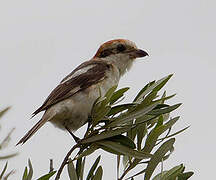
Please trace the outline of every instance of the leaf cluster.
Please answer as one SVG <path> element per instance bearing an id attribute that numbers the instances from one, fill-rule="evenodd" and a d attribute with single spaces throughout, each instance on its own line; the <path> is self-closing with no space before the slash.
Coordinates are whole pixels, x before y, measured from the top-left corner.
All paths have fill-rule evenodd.
<path id="1" fill-rule="evenodd" d="M 129 89 L 128 87 L 117 90 L 116 86 L 109 89 L 105 96 L 98 98 L 95 102 L 88 123 L 88 127 L 83 138 L 76 143 L 67 154 L 57 172 L 53 170 L 53 166 L 50 162 L 50 171 L 46 174 L 37 179 L 40 180 L 48 180 L 56 174 L 55 180 L 60 179 L 60 176 L 65 165 L 67 165 L 68 176 L 70 180 L 102 180 L 103 174 L 103 169 L 100 163 L 101 155 L 94 161 L 85 178 L 84 177 L 86 158 L 99 149 L 116 155 L 117 161 L 117 179 L 119 180 L 128 179 L 133 180 L 138 176 L 142 175 L 144 180 L 154 179 L 155 180 L 171 180 L 176 179 L 181 180 L 185 180 L 189 178 L 193 175 L 193 172 L 185 172 L 185 168 L 183 164 L 174 167 L 169 170 L 163 170 L 163 164 L 170 156 L 174 150 L 175 136 L 188 128 L 188 126 L 176 132 L 172 132 L 172 128 L 176 124 L 180 117 L 171 117 L 170 113 L 178 108 L 181 104 L 181 103 L 170 105 L 166 102 L 175 96 L 175 94 L 168 96 L 165 90 L 162 94 L 161 90 L 172 76 L 171 74 L 159 80 L 150 82 L 142 88 L 131 103 L 122 104 L 120 103 L 124 98 L 126 93 Z M 33 175 L 33 169 L 30 160 L 28 162 L 28 167 L 25 167 L 22 179 L 25 180 L 31 180 Z M 152 177 L 155 170 L 160 163 L 161 165 L 161 172 L 154 177 Z M 7 163 L 0 176 L 0 180 L 2 178 L 7 168 Z M 70 156 L 75 149 L 79 149 L 76 155 L 72 157 Z M 143 169 L 140 171 L 136 171 L 139 165 Z M 132 169 L 135 173 L 131 175 Z M 3 112 L 5 111 L 1 111 L 0 118 Z M 1 143 L 0 148 L 4 146 Z"/>
<path id="2" fill-rule="evenodd" d="M 164 85 L 168 82 L 172 75 L 170 75 L 157 81 L 153 81 L 144 86 L 131 103 L 123 104 L 119 104 L 124 97 L 124 93 L 128 91 L 129 87 L 116 90 L 116 86 L 111 88 L 104 97 L 99 97 L 94 104 L 86 133 L 83 139 L 78 142 L 77 147 L 81 149 L 74 158 L 69 161 L 69 166 L 68 170 L 72 175 L 69 177 L 77 177 L 77 179 L 83 179 L 83 174 L 86 157 L 95 152 L 96 150 L 101 149 L 110 153 L 117 155 L 117 179 L 122 180 L 131 170 L 142 164 L 143 170 L 130 177 L 130 180 L 139 175 L 144 175 L 144 179 L 147 180 L 151 178 L 154 171 L 158 164 L 168 159 L 170 155 L 174 150 L 174 144 L 175 140 L 174 136 L 189 128 L 187 127 L 171 134 L 171 130 L 174 125 L 179 119 L 179 117 L 170 117 L 170 113 L 179 107 L 182 103 L 171 105 L 169 105 L 165 102 L 175 96 L 175 94 L 167 96 L 165 91 L 159 96 L 159 92 Z M 101 166 L 95 169 L 95 164 L 97 165 L 100 158 L 98 158 L 92 167 L 95 171 L 96 170 L 93 176 L 88 175 L 88 179 L 102 179 L 103 170 Z M 166 171 L 161 173 L 164 176 L 171 177 Z M 123 164 L 123 171 L 120 176 L 120 165 Z M 73 161 L 76 161 L 76 168 L 73 164 Z M 91 170 L 88 174 L 93 174 Z M 182 168 L 179 172 L 183 173 Z"/>
<path id="3" fill-rule="evenodd" d="M 22 180 L 32 180 L 33 174 L 33 169 L 32 164 L 29 158 L 28 163 L 28 167 L 25 167 L 24 172 L 22 178 Z M 38 178 L 37 180 L 49 180 L 56 172 L 55 170 L 54 172 L 52 168 L 50 168 L 50 172 Z"/>
<path id="4" fill-rule="evenodd" d="M 10 130 L 6 137 L 1 140 L 0 146 L 0 150 L 3 150 L 8 147 L 8 145 L 11 139 L 11 136 L 13 132 L 16 129 L 14 128 Z M 8 164 L 7 161 L 3 169 L 0 174 L 0 180 L 7 180 L 9 176 L 10 176 L 15 173 L 15 170 L 12 170 L 8 172 L 6 172 L 7 170 Z M 6 155 L 0 155 L 0 161 L 7 160 L 11 158 L 12 158 L 18 154 L 19 153 L 10 153 Z M 2 118 L 5 113 L 11 108 L 9 107 L 6 108 L 0 111 L 0 118 Z"/>

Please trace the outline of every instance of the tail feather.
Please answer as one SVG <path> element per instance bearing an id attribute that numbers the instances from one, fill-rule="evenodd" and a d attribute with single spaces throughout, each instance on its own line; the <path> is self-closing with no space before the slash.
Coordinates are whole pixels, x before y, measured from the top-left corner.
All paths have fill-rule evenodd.
<path id="1" fill-rule="evenodd" d="M 24 144 L 27 140 L 35 134 L 38 129 L 44 125 L 47 121 L 48 120 L 42 119 L 38 122 L 38 123 L 33 126 L 25 135 L 21 140 L 20 138 L 20 140 L 16 145 L 16 146 L 20 144 Z"/>

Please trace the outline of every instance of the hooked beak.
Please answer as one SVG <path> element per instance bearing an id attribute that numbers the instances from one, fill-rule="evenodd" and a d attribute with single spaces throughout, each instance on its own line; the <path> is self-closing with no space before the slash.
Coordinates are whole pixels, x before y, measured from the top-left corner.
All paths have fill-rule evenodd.
<path id="1" fill-rule="evenodd" d="M 143 50 L 139 49 L 135 49 L 129 53 L 132 58 L 137 58 L 142 57 L 149 56 L 147 52 Z"/>

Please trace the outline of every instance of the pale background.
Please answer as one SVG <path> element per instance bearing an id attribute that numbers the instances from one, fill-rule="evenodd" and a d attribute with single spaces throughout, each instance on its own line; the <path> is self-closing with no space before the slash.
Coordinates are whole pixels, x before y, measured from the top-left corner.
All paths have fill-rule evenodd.
<path id="1" fill-rule="evenodd" d="M 139 59 L 132 69 L 121 81 L 119 87 L 131 86 L 128 96 L 128 101 L 150 80 L 159 79 L 173 72 L 174 76 L 166 87 L 169 94 L 178 93 L 171 103 L 183 102 L 183 106 L 173 115 L 180 115 L 181 119 L 176 126 L 176 130 L 191 124 L 190 129 L 178 136 L 175 145 L 176 149 L 169 161 L 164 162 L 165 169 L 184 163 L 187 170 L 193 170 L 195 174 L 192 179 L 200 180 L 207 179 L 213 179 L 215 175 L 215 152 L 216 148 L 215 137 L 215 93 L 216 87 L 215 83 L 216 67 L 215 59 L 216 27 L 215 14 L 216 5 L 214 0 L 161 0 L 157 1 L 153 0 L 132 1 L 122 0 L 97 1 L 49 0 L 0 0 L 0 77 L 1 87 L 0 91 L 1 109 L 11 104 L 12 108 L 2 120 L 1 139 L 11 128 L 16 127 L 10 146 L 9 152 L 19 151 L 20 155 L 9 161 L 9 169 L 16 168 L 18 172 L 9 179 L 20 179 L 28 159 L 30 156 L 35 171 L 34 178 L 46 173 L 49 167 L 49 158 L 54 158 L 54 168 L 58 168 L 66 153 L 74 143 L 68 134 L 55 128 L 48 123 L 29 141 L 24 146 L 14 147 L 15 143 L 39 120 L 42 114 L 36 116 L 33 120 L 29 120 L 32 112 L 41 105 L 50 92 L 59 82 L 63 77 L 69 73 L 80 63 L 91 58 L 95 53 L 100 44 L 108 40 L 118 38 L 126 38 L 136 42 L 137 46 L 145 50 L 151 55 L 147 58 Z M 99 151 L 97 155 L 102 154 L 102 164 L 104 168 L 103 180 L 116 179 L 115 156 Z M 90 156 L 87 162 L 91 164 L 97 156 Z M 67 179 L 65 171 L 62 179 Z M 0 170 L 4 163 L 0 162 Z M 75 134 L 80 136 L 81 131 Z"/>

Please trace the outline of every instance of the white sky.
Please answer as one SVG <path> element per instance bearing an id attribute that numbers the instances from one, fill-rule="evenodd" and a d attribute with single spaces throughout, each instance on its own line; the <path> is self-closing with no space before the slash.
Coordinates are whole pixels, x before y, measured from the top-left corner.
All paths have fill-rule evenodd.
<path id="1" fill-rule="evenodd" d="M 1 89 L 0 97 L 1 101 L 0 109 L 12 104 L 12 109 L 1 121 L 3 127 L 1 131 L 1 137 L 12 128 L 16 127 L 10 146 L 10 152 L 20 151 L 20 155 L 9 162 L 9 168 L 17 168 L 17 173 L 10 179 L 20 179 L 29 156 L 35 169 L 35 178 L 47 172 L 49 165 L 49 158 L 54 158 L 54 168 L 58 168 L 64 156 L 73 144 L 70 135 L 53 127 L 49 122 L 29 141 L 24 146 L 14 147 L 20 137 L 38 121 L 42 114 L 36 116 L 33 120 L 29 120 L 31 113 L 41 105 L 52 89 L 56 87 L 60 80 L 74 69 L 80 63 L 91 58 L 95 53 L 100 44 L 108 40 L 118 38 L 125 38 L 134 41 L 138 47 L 148 51 L 151 57 L 143 59 L 139 59 L 132 69 L 121 81 L 119 87 L 131 86 L 128 96 L 129 101 L 148 81 L 161 78 L 171 73 L 175 74 L 166 87 L 169 94 L 178 93 L 172 103 L 182 102 L 183 106 L 172 116 L 180 114 L 181 118 L 176 126 L 176 130 L 191 124 L 190 129 L 178 136 L 175 145 L 176 149 L 170 159 L 163 164 L 166 169 L 184 162 L 186 169 L 196 172 L 192 179 L 200 180 L 211 179 L 215 176 L 215 152 L 216 148 L 215 139 L 215 97 L 216 85 L 215 80 L 216 70 L 215 56 L 216 28 L 215 13 L 216 3 L 212 0 L 183 0 L 179 1 L 175 0 L 139 0 L 135 1 L 123 0 L 96 1 L 48 0 L 7 0 L 0 2 L 0 63 L 1 67 L 0 74 Z M 102 164 L 104 168 L 103 180 L 108 180 L 116 175 L 115 168 L 115 156 L 107 153 L 102 153 Z M 92 162 L 97 156 L 91 156 L 87 162 Z M 79 136 L 83 131 L 75 133 Z M 4 164 L 0 162 L 1 170 Z"/>

